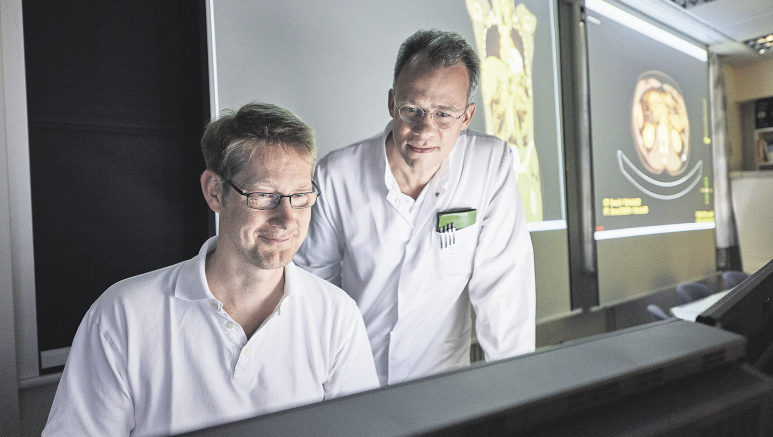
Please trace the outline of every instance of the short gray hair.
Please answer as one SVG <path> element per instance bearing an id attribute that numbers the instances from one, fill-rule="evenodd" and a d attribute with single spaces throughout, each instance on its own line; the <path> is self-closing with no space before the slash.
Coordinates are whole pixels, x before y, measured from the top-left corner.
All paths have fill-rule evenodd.
<path id="1" fill-rule="evenodd" d="M 226 110 L 216 119 L 208 123 L 201 140 L 201 147 L 206 167 L 226 179 L 230 179 L 244 168 L 260 146 L 277 146 L 294 150 L 309 161 L 313 172 L 316 155 L 316 145 L 312 129 L 291 111 L 272 104 L 262 103 L 249 103 L 236 111 Z"/>
<path id="2" fill-rule="evenodd" d="M 468 106 L 472 101 L 472 96 L 479 85 L 480 63 L 478 55 L 462 36 L 455 32 L 435 30 L 419 30 L 405 40 L 400 47 L 395 65 L 392 88 L 396 87 L 397 79 L 405 64 L 418 54 L 424 54 L 430 65 L 436 68 L 453 66 L 458 62 L 463 62 L 468 71 L 469 85 L 467 99 Z"/>

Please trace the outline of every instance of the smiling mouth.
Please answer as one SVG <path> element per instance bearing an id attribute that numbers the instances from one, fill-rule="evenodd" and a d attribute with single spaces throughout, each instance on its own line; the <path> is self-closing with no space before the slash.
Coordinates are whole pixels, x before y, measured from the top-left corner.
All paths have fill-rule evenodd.
<path id="1" fill-rule="evenodd" d="M 416 153 L 429 153 L 435 150 L 437 148 L 433 147 L 418 147 L 407 144 L 408 149 Z"/>
<path id="2" fill-rule="evenodd" d="M 271 244 L 279 244 L 284 243 L 290 240 L 290 238 L 289 237 L 283 238 L 276 237 L 272 237 L 260 235 L 259 238 L 262 240 L 267 242 Z"/>

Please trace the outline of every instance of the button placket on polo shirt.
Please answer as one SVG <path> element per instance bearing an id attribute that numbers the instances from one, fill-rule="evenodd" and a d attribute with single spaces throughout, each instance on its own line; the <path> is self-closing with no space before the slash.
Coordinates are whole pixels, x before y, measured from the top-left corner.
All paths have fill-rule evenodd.
<path id="1" fill-rule="evenodd" d="M 285 298 L 283 298 L 274 310 L 258 328 L 252 336 L 248 339 L 242 334 L 245 340 L 243 345 L 238 352 L 238 357 L 235 365 L 233 377 L 235 381 L 255 381 L 262 369 L 255 362 L 255 354 L 266 336 L 265 332 L 270 325 L 276 322 L 273 320 L 280 316 L 281 308 L 284 302 Z"/>
<path id="2" fill-rule="evenodd" d="M 240 325 L 234 321 L 222 307 L 222 304 L 218 302 L 211 302 L 210 307 L 217 315 L 220 319 L 218 323 L 225 335 L 241 347 L 246 341 L 246 337 L 243 332 L 243 330 L 235 329 L 240 327 Z"/>
<path id="3" fill-rule="evenodd" d="M 215 300 L 209 303 L 210 310 L 214 312 L 217 319 L 216 323 L 227 340 L 228 340 L 224 346 L 230 351 L 232 372 L 233 377 L 237 377 L 240 362 L 243 358 L 245 347 L 248 341 L 244 332 L 240 325 L 233 320 L 222 307 L 222 303 Z"/>

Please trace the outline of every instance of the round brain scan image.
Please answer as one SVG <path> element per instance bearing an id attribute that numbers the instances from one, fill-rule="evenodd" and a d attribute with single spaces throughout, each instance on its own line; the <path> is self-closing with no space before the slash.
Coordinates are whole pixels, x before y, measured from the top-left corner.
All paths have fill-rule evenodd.
<path id="1" fill-rule="evenodd" d="M 635 145 L 638 155 L 647 170 L 654 175 L 665 173 L 672 176 L 680 175 L 687 168 L 689 153 L 689 122 L 685 103 L 677 83 L 670 77 L 664 73 L 656 71 L 649 71 L 640 75 L 635 88 L 632 109 L 632 126 Z"/>

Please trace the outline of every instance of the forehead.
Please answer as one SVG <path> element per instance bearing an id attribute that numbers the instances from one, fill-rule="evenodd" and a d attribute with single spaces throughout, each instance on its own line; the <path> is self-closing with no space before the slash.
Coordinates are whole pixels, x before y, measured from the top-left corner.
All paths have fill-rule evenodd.
<path id="1" fill-rule="evenodd" d="M 469 79 L 467 69 L 462 61 L 448 67 L 433 67 L 426 60 L 424 55 L 417 55 L 405 64 L 397 79 L 395 91 L 399 100 L 409 99 L 413 100 L 428 99 L 433 103 L 457 106 L 465 106 L 469 85 Z"/>
<path id="2" fill-rule="evenodd" d="M 285 145 L 273 144 L 262 144 L 256 148 L 240 173 L 240 178 L 248 182 L 254 182 L 281 181 L 286 184 L 295 181 L 308 184 L 311 177 L 312 167 L 311 158 L 302 154 L 293 148 Z"/>

